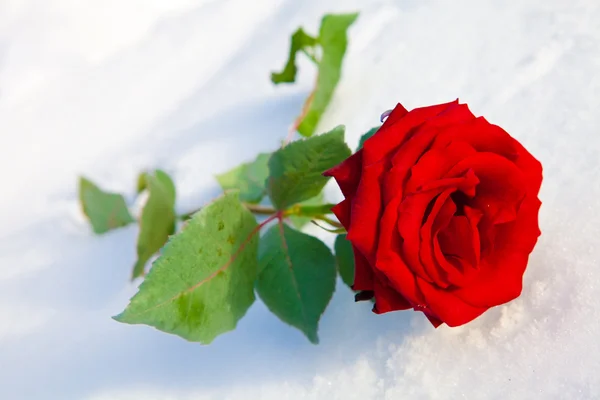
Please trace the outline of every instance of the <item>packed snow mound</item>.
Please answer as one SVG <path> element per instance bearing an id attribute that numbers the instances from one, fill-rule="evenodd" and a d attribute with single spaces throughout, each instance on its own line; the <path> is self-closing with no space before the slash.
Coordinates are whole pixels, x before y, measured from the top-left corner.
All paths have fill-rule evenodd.
<path id="1" fill-rule="evenodd" d="M 600 3 L 594 0 L 460 1 L 427 0 L 321 1 L 265 0 L 89 1 L 84 4 L 63 0 L 5 2 L 0 5 L 0 164 L 3 186 L 0 202 L 0 387 L 1 399 L 167 400 L 248 399 L 600 399 L 600 267 L 600 199 Z M 432 328 L 421 313 L 407 312 L 373 315 L 368 304 L 355 304 L 351 292 L 340 284 L 320 326 L 321 345 L 312 346 L 301 333 L 281 323 L 257 301 L 235 331 L 222 336 L 209 346 L 200 346 L 144 326 L 121 325 L 109 318 L 122 310 L 137 288 L 128 279 L 134 259 L 136 228 L 130 226 L 100 237 L 93 236 L 78 209 L 76 185 L 78 173 L 88 175 L 103 187 L 133 195 L 136 173 L 143 168 L 162 167 L 174 176 L 178 189 L 178 207 L 184 212 L 207 202 L 219 192 L 213 175 L 280 144 L 313 84 L 314 70 L 308 62 L 301 64 L 298 84 L 274 88 L 269 81 L 269 72 L 280 67 L 287 56 L 288 37 L 300 24 L 315 32 L 323 12 L 361 12 L 350 32 L 350 43 L 342 80 L 320 126 L 322 131 L 344 123 L 351 146 L 378 121 L 379 114 L 400 102 L 408 108 L 461 99 L 477 114 L 506 129 L 538 158 L 545 167 L 540 220 L 542 234 L 526 272 L 522 296 L 460 328 Z M 331 202 L 341 198 L 334 184 L 327 190 Z M 331 236 L 313 231 L 332 244 Z"/>

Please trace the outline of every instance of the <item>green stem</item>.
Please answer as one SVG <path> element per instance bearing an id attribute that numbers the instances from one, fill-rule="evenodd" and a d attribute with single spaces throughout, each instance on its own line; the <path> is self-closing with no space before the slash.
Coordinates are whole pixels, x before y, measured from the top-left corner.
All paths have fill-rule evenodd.
<path id="1" fill-rule="evenodd" d="M 295 215 L 299 216 L 312 217 L 321 216 L 332 213 L 331 209 L 336 205 L 334 204 L 324 204 L 322 205 L 313 206 L 305 205 L 295 205 L 288 209 L 284 211 L 284 215 Z"/>
<path id="2" fill-rule="evenodd" d="M 336 228 L 341 229 L 345 227 L 340 223 L 329 218 L 321 215 L 322 216 L 316 216 L 314 217 L 315 219 L 323 221 Z"/>
<path id="3" fill-rule="evenodd" d="M 253 204 L 247 203 L 243 203 L 244 206 L 250 211 L 255 214 L 262 215 L 271 215 L 276 213 L 279 211 L 271 207 L 264 206 Z"/>
<path id="4" fill-rule="evenodd" d="M 242 203 L 246 208 L 253 213 L 259 215 L 272 215 L 277 213 L 277 210 L 271 207 L 263 206 L 254 204 L 246 203 Z M 201 210 L 201 208 L 199 208 L 187 213 L 178 216 L 179 219 L 184 221 L 191 218 L 194 214 Z"/>
<path id="5" fill-rule="evenodd" d="M 333 212 L 331 210 L 336 204 L 322 204 L 324 205 L 312 206 L 295 205 L 282 212 L 282 216 L 286 217 L 291 216 L 299 216 L 310 217 L 322 220 L 336 227 L 342 227 L 342 225 L 324 216 Z M 248 210 L 257 215 L 272 215 L 278 213 L 278 210 L 272 207 L 248 203 L 242 203 Z M 180 220 L 186 220 L 192 217 L 192 215 L 201 210 L 197 209 L 190 212 L 177 216 Z"/>
<path id="6" fill-rule="evenodd" d="M 314 220 L 311 220 L 311 224 L 312 223 L 315 225 L 328 232 L 338 234 L 346 233 L 346 231 L 344 228 L 340 228 L 332 229 L 325 227 L 321 225 Z"/>
<path id="7" fill-rule="evenodd" d="M 316 58 L 314 54 L 309 53 L 305 48 L 302 48 L 301 50 L 309 59 L 313 61 L 316 66 L 319 66 L 319 62 Z"/>

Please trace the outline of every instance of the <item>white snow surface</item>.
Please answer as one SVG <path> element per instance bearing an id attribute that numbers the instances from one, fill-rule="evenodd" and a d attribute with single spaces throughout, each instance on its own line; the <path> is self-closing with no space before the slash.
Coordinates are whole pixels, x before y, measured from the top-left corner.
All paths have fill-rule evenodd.
<path id="1" fill-rule="evenodd" d="M 255 399 L 600 399 L 600 56 L 600 3 L 596 0 L 370 0 L 170 0 L 5 0 L 0 3 L 0 357 L 0 399 L 164 400 Z M 352 29 L 343 78 L 319 130 L 343 123 L 352 147 L 364 131 L 376 124 L 380 113 L 400 102 L 410 108 L 458 99 L 469 104 L 473 112 L 507 129 L 545 165 L 540 221 L 543 234 L 530 260 L 521 297 L 460 328 L 431 328 L 422 314 L 408 311 L 375 316 L 367 303 L 354 304 L 351 292 L 338 282 L 337 291 L 321 322 L 319 346 L 311 345 L 298 331 L 280 322 L 258 301 L 233 331 L 222 336 L 209 346 L 200 346 L 148 327 L 120 324 L 109 318 L 124 308 L 138 285 L 129 283 L 137 229 L 134 225 L 99 237 L 93 235 L 78 209 L 76 177 L 83 173 L 105 188 L 125 192 L 132 201 L 137 171 L 160 166 L 174 175 L 178 190 L 178 208 L 184 212 L 209 201 L 220 192 L 212 176 L 279 144 L 311 88 L 315 69 L 303 61 L 298 84 L 276 88 L 269 82 L 269 72 L 284 65 L 290 33 L 301 24 L 314 33 L 324 12 L 362 12 Z M 334 184 L 327 188 L 331 202 L 340 197 Z M 319 233 L 330 245 L 333 237 Z"/>

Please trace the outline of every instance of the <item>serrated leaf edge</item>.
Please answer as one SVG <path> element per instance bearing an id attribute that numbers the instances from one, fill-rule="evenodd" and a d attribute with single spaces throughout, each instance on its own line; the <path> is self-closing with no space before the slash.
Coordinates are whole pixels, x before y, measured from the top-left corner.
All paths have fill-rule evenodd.
<path id="1" fill-rule="evenodd" d="M 260 230 L 263 227 L 269 222 L 273 220 L 276 216 L 276 214 L 256 226 L 244 240 L 235 252 L 226 263 L 210 275 L 192 286 L 178 293 L 174 296 L 162 302 L 140 312 L 128 314 L 132 316 L 138 317 L 167 304 L 174 301 L 181 296 L 197 289 L 207 282 L 211 280 L 221 272 L 226 270 L 231 265 L 250 242 L 253 236 L 257 234 Z M 124 322 L 121 319 L 125 311 L 111 318 L 117 321 Z M 217 197 L 220 198 L 224 196 L 224 195 Z M 183 230 L 178 233 L 181 234 Z"/>

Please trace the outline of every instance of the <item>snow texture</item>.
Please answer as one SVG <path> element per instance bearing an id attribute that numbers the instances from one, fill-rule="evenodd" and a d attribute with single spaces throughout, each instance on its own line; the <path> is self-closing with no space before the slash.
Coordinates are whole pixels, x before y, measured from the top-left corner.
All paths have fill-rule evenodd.
<path id="1" fill-rule="evenodd" d="M 377 0 L 371 1 L 347 0 L 170 0 L 6 0 L 0 3 L 0 260 L 0 399 L 114 400 L 303 399 L 600 399 L 600 129 L 600 3 L 596 0 Z M 531 258 L 521 297 L 460 328 L 432 328 L 418 312 L 371 315 L 368 304 L 354 304 L 350 291 L 340 285 L 321 323 L 321 345 L 313 346 L 297 331 L 281 323 L 257 302 L 233 332 L 220 336 L 211 346 L 200 346 L 146 327 L 119 324 L 109 317 L 121 311 L 137 288 L 127 280 L 134 260 L 135 226 L 94 237 L 78 209 L 75 179 L 81 172 L 108 189 L 125 192 L 131 201 L 138 170 L 160 166 L 174 175 L 181 212 L 206 203 L 219 192 L 212 175 L 279 144 L 311 88 L 315 70 L 305 61 L 297 85 L 274 88 L 268 73 L 284 64 L 290 33 L 301 24 L 314 33 L 324 11 L 362 11 L 352 30 L 343 78 L 319 130 L 346 123 L 350 144 L 355 145 L 363 132 L 377 123 L 379 115 L 400 101 L 408 108 L 459 99 L 469 104 L 474 113 L 504 127 L 542 161 L 544 168 L 541 219 L 542 236 Z M 340 199 L 334 184 L 327 187 L 330 200 Z"/>

